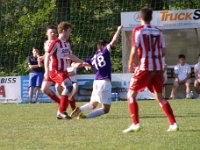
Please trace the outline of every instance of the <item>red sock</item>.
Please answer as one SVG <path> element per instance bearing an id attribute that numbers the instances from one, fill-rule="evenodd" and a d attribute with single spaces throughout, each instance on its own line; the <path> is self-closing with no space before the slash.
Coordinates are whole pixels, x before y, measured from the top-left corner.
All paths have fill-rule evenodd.
<path id="1" fill-rule="evenodd" d="M 169 120 L 171 125 L 175 123 L 176 123 L 175 117 L 174 116 L 173 111 L 170 105 L 167 100 L 159 100 L 160 104 L 160 105 L 165 113 Z"/>
<path id="2" fill-rule="evenodd" d="M 138 124 L 139 123 L 139 119 L 138 106 L 137 102 L 135 97 L 132 97 L 128 99 L 128 101 L 129 109 L 132 120 L 132 121 L 134 124 Z"/>
<path id="3" fill-rule="evenodd" d="M 59 104 L 60 102 L 60 100 L 56 94 L 51 90 L 48 95 L 47 93 L 47 97 L 48 96 L 57 103 Z"/>
<path id="4" fill-rule="evenodd" d="M 73 96 L 71 100 L 69 100 L 69 104 L 70 104 L 72 110 L 75 110 L 76 106 L 75 98 Z"/>
<path id="5" fill-rule="evenodd" d="M 67 106 L 68 108 L 69 101 L 68 100 L 68 96 L 65 95 L 61 95 L 60 100 L 59 111 L 62 112 L 66 112 Z"/>

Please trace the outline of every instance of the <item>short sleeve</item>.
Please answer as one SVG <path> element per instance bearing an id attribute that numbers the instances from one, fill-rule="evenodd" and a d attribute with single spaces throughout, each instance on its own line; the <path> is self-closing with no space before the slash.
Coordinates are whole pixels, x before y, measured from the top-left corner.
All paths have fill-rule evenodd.
<path id="1" fill-rule="evenodd" d="M 194 71 L 198 71 L 198 64 L 195 64 L 194 69 Z"/>
<path id="2" fill-rule="evenodd" d="M 187 65 L 187 73 L 190 74 L 191 72 L 191 66 L 189 65 Z"/>
<path id="3" fill-rule="evenodd" d="M 31 65 L 32 65 L 31 58 L 31 56 L 29 56 L 28 59 L 28 64 Z"/>
<path id="4" fill-rule="evenodd" d="M 178 74 L 179 68 L 177 64 L 174 68 L 174 73 L 177 74 Z"/>
<path id="5" fill-rule="evenodd" d="M 48 51 L 46 51 L 52 55 L 55 51 L 56 51 L 58 43 L 58 40 L 54 40 L 50 45 Z"/>
<path id="6" fill-rule="evenodd" d="M 112 48 L 110 44 L 109 43 L 106 47 L 106 48 L 110 53 L 112 50 Z"/>
<path id="7" fill-rule="evenodd" d="M 137 28 L 133 29 L 132 34 L 132 46 L 134 47 L 138 47 L 140 42 L 139 40 L 140 32 L 141 31 L 139 31 L 135 29 Z"/>
<path id="8" fill-rule="evenodd" d="M 164 48 L 166 48 L 165 40 L 164 37 L 163 32 L 160 32 L 161 47 Z"/>

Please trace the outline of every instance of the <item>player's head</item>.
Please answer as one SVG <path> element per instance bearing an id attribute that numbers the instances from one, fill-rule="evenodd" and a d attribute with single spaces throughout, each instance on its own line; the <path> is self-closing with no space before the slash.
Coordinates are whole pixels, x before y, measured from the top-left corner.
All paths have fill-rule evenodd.
<path id="1" fill-rule="evenodd" d="M 33 47 L 32 50 L 33 57 L 34 55 L 35 57 L 39 55 L 39 49 L 37 47 Z"/>
<path id="2" fill-rule="evenodd" d="M 181 54 L 178 56 L 179 62 L 181 65 L 184 65 L 185 63 L 186 58 L 184 54 Z"/>
<path id="3" fill-rule="evenodd" d="M 151 22 L 152 18 L 152 16 L 153 12 L 151 8 L 144 6 L 146 7 L 141 8 L 140 13 L 140 18 L 142 23 L 149 24 Z"/>
<path id="4" fill-rule="evenodd" d="M 67 39 L 65 40 L 69 40 L 70 34 L 71 36 L 72 28 L 72 27 L 70 23 L 68 22 L 63 22 L 65 21 L 61 22 L 58 24 L 58 34 L 63 36 L 63 37 Z"/>
<path id="5" fill-rule="evenodd" d="M 106 40 L 99 40 L 97 44 L 97 50 L 100 50 L 107 45 L 107 44 Z"/>
<path id="6" fill-rule="evenodd" d="M 57 29 L 56 26 L 50 25 L 52 26 L 47 26 L 46 31 L 46 35 L 49 41 L 50 40 L 54 40 L 56 37 L 57 30 L 56 32 Z"/>

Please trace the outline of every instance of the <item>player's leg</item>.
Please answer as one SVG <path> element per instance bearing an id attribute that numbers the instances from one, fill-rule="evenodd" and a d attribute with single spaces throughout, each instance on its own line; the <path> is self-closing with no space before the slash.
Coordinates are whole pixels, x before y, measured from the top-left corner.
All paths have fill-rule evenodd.
<path id="1" fill-rule="evenodd" d="M 158 72 L 154 77 L 151 83 L 151 85 L 149 85 L 150 88 L 152 92 L 154 92 L 156 100 L 158 101 L 161 107 L 165 113 L 170 123 L 170 125 L 168 131 L 177 131 L 178 129 L 178 125 L 177 127 L 176 121 L 174 116 L 173 111 L 169 103 L 166 99 L 164 99 L 162 95 L 163 85 L 163 77 L 161 73 L 162 72 Z"/>
<path id="2" fill-rule="evenodd" d="M 200 98 L 200 83 L 199 79 L 196 79 L 194 82 L 194 86 L 195 90 L 198 95 L 197 99 L 198 98 Z"/>
<path id="3" fill-rule="evenodd" d="M 179 84 L 177 80 L 175 79 L 173 84 L 171 93 L 170 98 L 173 99 L 175 98 L 176 92 L 179 86 Z"/>
<path id="4" fill-rule="evenodd" d="M 70 116 L 73 118 L 77 117 L 83 112 L 87 110 L 90 110 L 95 109 L 98 104 L 98 99 L 97 101 L 98 95 L 97 83 L 95 80 L 93 83 L 93 90 L 91 95 L 90 102 L 80 107 L 80 108 L 78 107 L 72 112 Z"/>
<path id="5" fill-rule="evenodd" d="M 76 104 L 75 97 L 78 91 L 78 84 L 79 83 L 75 82 L 74 81 L 72 91 L 69 97 L 69 103 L 71 107 L 72 111 L 74 111 L 76 107 Z"/>
<path id="6" fill-rule="evenodd" d="M 43 80 L 41 88 L 42 92 L 44 93 L 53 100 L 57 103 L 59 104 L 60 102 L 60 100 L 54 91 L 50 89 L 52 88 L 49 88 L 55 84 L 55 83 L 49 79 L 50 80 Z"/>
<path id="7" fill-rule="evenodd" d="M 185 83 L 186 89 L 186 98 L 192 98 L 190 95 L 190 90 L 191 92 L 190 85 L 190 79 L 188 79 L 188 81 L 187 79 Z"/>
<path id="8" fill-rule="evenodd" d="M 128 103 L 130 114 L 130 116 L 132 120 L 132 124 L 127 129 L 123 130 L 123 133 L 131 132 L 133 131 L 135 132 L 140 130 L 141 128 L 139 122 L 139 110 L 137 100 L 136 101 L 137 92 L 142 90 L 147 87 L 148 83 L 151 81 L 152 77 L 152 76 L 149 71 L 144 71 L 136 70 L 136 72 L 131 80 L 129 88 L 127 95 Z"/>

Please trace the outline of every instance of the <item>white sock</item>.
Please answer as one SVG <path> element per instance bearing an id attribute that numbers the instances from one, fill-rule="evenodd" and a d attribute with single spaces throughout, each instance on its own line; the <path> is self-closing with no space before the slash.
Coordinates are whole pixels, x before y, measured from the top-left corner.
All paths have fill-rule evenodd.
<path id="1" fill-rule="evenodd" d="M 94 109 L 93 108 L 93 106 L 89 103 L 86 104 L 80 107 L 81 112 L 88 110 Z"/>
<path id="2" fill-rule="evenodd" d="M 96 109 L 89 113 L 89 115 L 88 113 L 86 117 L 88 118 L 92 118 L 103 115 L 104 113 L 105 115 L 103 108 L 98 108 L 100 109 Z"/>

